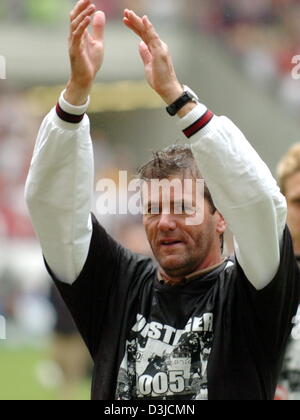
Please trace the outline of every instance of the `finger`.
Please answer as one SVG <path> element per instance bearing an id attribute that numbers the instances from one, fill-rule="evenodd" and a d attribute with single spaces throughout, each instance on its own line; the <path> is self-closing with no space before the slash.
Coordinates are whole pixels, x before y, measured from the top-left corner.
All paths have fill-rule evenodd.
<path id="1" fill-rule="evenodd" d="M 125 9 L 124 14 L 124 23 L 139 36 L 140 36 L 145 43 L 151 48 L 160 47 L 162 46 L 162 42 L 154 27 L 147 16 L 142 17 L 144 18 L 139 17 L 136 13 L 131 10 Z"/>
<path id="2" fill-rule="evenodd" d="M 89 16 L 87 16 L 79 26 L 73 34 L 74 44 L 75 46 L 79 44 L 80 44 L 81 41 L 83 36 L 84 35 L 86 30 L 90 24 L 91 22 L 91 17 Z"/>
<path id="3" fill-rule="evenodd" d="M 143 34 L 137 29 L 136 28 L 132 23 L 131 21 L 126 18 L 124 18 L 123 21 L 126 26 L 130 29 L 137 35 L 141 38 L 143 37 Z"/>
<path id="4" fill-rule="evenodd" d="M 150 21 L 148 17 L 146 16 L 145 15 L 142 19 L 142 22 L 145 28 L 145 33 L 147 38 L 148 44 L 151 43 L 151 46 L 154 47 L 161 47 L 163 43 L 162 42 L 152 23 Z"/>
<path id="5" fill-rule="evenodd" d="M 147 44 L 148 42 L 145 31 L 145 28 L 142 22 L 142 19 L 137 16 L 134 12 L 127 9 L 126 10 L 125 8 L 123 21 L 126 26 L 131 30 Z"/>
<path id="6" fill-rule="evenodd" d="M 152 61 L 152 55 L 147 45 L 142 41 L 139 46 L 139 51 L 142 59 L 145 66 L 149 65 Z"/>
<path id="7" fill-rule="evenodd" d="M 101 11 L 97 11 L 94 17 L 93 26 L 93 37 L 95 40 L 102 41 L 104 36 L 104 31 L 106 22 L 106 18 L 104 13 Z"/>
<path id="8" fill-rule="evenodd" d="M 124 17 L 128 18 L 130 10 L 129 9 L 125 9 L 124 12 Z"/>
<path id="9" fill-rule="evenodd" d="M 141 18 L 133 11 L 131 10 L 127 10 L 126 16 L 125 16 L 134 28 L 141 33 L 145 30 L 145 28 Z"/>
<path id="10" fill-rule="evenodd" d="M 72 21 L 79 16 L 79 15 L 87 6 L 91 4 L 91 1 L 89 0 L 79 0 L 76 5 L 72 11 L 71 10 L 70 16 L 70 20 Z"/>
<path id="11" fill-rule="evenodd" d="M 90 5 L 84 10 L 83 10 L 77 18 L 72 21 L 71 26 L 71 31 L 74 32 L 75 32 L 78 27 L 84 20 L 87 16 L 91 16 L 95 11 L 96 9 L 95 5 Z"/>

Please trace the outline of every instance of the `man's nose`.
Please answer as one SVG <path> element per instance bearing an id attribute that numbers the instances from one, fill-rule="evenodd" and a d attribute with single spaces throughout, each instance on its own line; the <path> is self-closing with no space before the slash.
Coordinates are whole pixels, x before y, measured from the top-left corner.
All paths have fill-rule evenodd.
<path id="1" fill-rule="evenodd" d="M 173 231 L 175 230 L 177 226 L 176 221 L 173 214 L 161 214 L 159 222 L 158 227 L 161 231 Z"/>

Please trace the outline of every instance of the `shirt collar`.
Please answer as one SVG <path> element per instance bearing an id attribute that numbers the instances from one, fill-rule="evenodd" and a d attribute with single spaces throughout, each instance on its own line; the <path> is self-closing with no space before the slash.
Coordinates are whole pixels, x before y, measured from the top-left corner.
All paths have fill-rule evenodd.
<path id="1" fill-rule="evenodd" d="M 219 263 L 215 265 L 209 267 L 205 269 L 196 271 L 186 276 L 185 277 L 182 283 L 186 284 L 191 282 L 204 275 L 208 274 L 221 266 L 226 260 L 227 259 L 223 259 L 222 262 Z M 164 279 L 159 269 L 157 275 L 158 281 L 162 284 L 166 284 L 165 280 Z"/>

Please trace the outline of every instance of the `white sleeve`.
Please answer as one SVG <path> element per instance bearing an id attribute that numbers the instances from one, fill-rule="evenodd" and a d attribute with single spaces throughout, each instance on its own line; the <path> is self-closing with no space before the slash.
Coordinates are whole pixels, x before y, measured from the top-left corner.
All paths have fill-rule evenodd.
<path id="1" fill-rule="evenodd" d="M 238 261 L 247 277 L 257 290 L 261 290 L 271 282 L 279 268 L 280 260 L 280 245 L 286 223 L 287 209 L 286 201 L 270 171 L 246 139 L 242 133 L 228 118 L 215 116 L 207 123 L 207 116 L 209 112 L 204 105 L 199 104 L 193 111 L 178 122 L 181 128 L 191 138 L 193 153 L 201 173 L 207 184 L 217 208 L 224 217 L 235 237 L 235 250 Z"/>
<path id="2" fill-rule="evenodd" d="M 93 192 L 94 172 L 93 152 L 90 131 L 89 120 L 87 116 L 78 124 L 72 124 L 64 121 L 58 117 L 54 108 L 43 121 L 38 136 L 25 189 L 25 196 L 34 228 L 40 242 L 46 261 L 53 272 L 61 281 L 71 284 L 76 280 L 83 268 L 88 254 L 92 233 L 91 213 Z M 85 114 L 88 104 L 82 107 L 73 107 L 65 102 L 62 95 L 59 102 L 63 111 L 75 115 Z"/>

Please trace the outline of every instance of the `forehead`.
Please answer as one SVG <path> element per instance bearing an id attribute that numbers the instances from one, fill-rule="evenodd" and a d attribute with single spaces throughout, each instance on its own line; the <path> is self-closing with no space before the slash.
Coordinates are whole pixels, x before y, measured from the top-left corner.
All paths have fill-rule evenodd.
<path id="1" fill-rule="evenodd" d="M 296 173 L 288 178 L 287 178 L 285 186 L 286 194 L 287 199 L 292 199 L 298 197 L 300 198 L 300 171 Z"/>
<path id="2" fill-rule="evenodd" d="M 142 191 L 143 201 L 144 203 L 155 202 L 159 202 L 165 199 L 170 199 L 170 201 L 180 201 L 185 199 L 194 200 L 199 197 L 199 193 L 204 197 L 204 180 L 202 179 L 186 178 L 178 176 L 174 176 L 161 180 L 148 180 L 143 183 Z"/>

